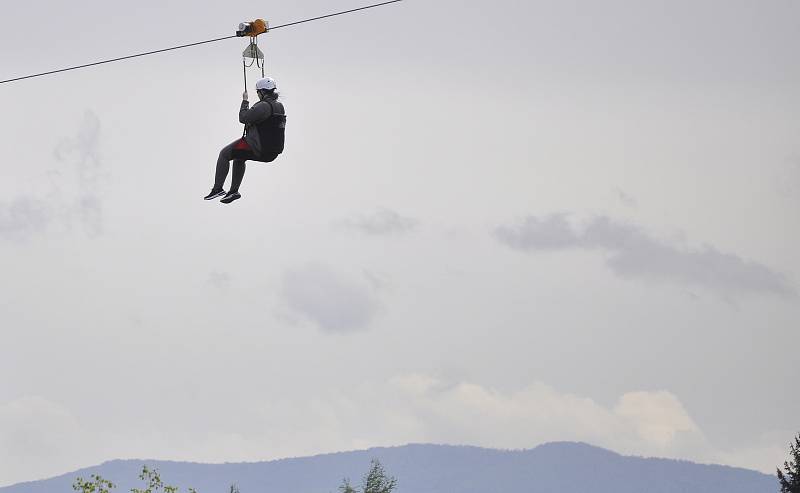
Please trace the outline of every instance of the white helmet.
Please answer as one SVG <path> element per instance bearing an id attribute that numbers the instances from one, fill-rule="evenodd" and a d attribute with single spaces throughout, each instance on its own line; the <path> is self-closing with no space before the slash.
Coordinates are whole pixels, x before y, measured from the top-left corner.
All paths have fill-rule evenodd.
<path id="1" fill-rule="evenodd" d="M 274 90 L 277 88 L 274 78 L 266 77 L 261 79 L 256 82 L 256 90 Z"/>

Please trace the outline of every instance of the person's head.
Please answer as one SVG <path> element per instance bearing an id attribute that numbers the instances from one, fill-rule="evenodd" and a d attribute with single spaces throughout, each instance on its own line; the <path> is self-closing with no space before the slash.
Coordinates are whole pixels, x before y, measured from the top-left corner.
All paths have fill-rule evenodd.
<path id="1" fill-rule="evenodd" d="M 280 95 L 277 91 L 277 86 L 275 80 L 269 77 L 266 77 L 261 79 L 256 82 L 256 89 L 260 100 L 269 99 L 275 99 Z"/>

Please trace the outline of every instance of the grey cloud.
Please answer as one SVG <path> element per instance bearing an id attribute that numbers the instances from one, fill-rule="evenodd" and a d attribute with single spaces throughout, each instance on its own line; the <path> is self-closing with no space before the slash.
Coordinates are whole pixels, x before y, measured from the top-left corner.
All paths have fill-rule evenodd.
<path id="1" fill-rule="evenodd" d="M 32 197 L 19 197 L 10 202 L 0 202 L 0 237 L 7 240 L 18 241 L 24 240 L 37 233 L 44 231 L 53 219 L 53 213 L 46 202 Z"/>
<path id="2" fill-rule="evenodd" d="M 104 166 L 99 154 L 101 124 L 99 118 L 91 111 L 87 110 L 74 137 L 63 139 L 54 149 L 53 154 L 57 161 L 64 163 L 71 167 L 70 174 L 74 179 L 73 187 L 60 181 L 53 182 L 59 196 L 65 194 L 64 186 L 77 189 L 77 192 L 68 194 L 72 196 L 64 207 L 69 210 L 70 219 L 75 219 L 81 223 L 88 234 L 97 236 L 103 232 L 103 204 L 99 189 Z M 63 177 L 65 173 L 56 173 L 56 177 Z"/>
<path id="3" fill-rule="evenodd" d="M 100 130 L 101 126 L 99 118 L 92 111 L 87 110 L 83 117 L 77 133 L 74 137 L 62 139 L 53 152 L 57 160 L 63 162 L 67 161 L 73 163 L 77 172 L 77 180 L 81 186 L 92 186 L 96 184 L 102 167 L 102 163 L 99 157 Z"/>
<path id="4" fill-rule="evenodd" d="M 357 231 L 371 235 L 389 235 L 409 232 L 417 227 L 417 222 L 414 218 L 405 217 L 394 211 L 386 208 L 381 208 L 369 214 L 362 215 L 343 221 L 342 226 L 348 229 Z"/>
<path id="5" fill-rule="evenodd" d="M 76 222 L 80 224 L 88 235 L 95 236 L 103 233 L 103 205 L 99 189 L 100 180 L 103 164 L 99 157 L 100 121 L 94 113 L 87 110 L 74 137 L 62 140 L 53 151 L 55 159 L 64 164 L 56 169 L 47 170 L 46 174 L 50 189 L 49 193 L 43 193 L 21 196 L 9 202 L 0 202 L 0 239 L 20 241 L 45 232 L 52 225 L 57 225 L 64 229 L 68 229 Z"/>
<path id="6" fill-rule="evenodd" d="M 351 280 L 321 265 L 312 264 L 304 267 L 287 271 L 283 279 L 282 294 L 288 306 L 293 312 L 306 318 L 323 331 L 342 333 L 367 329 L 376 312 L 377 303 L 368 288 L 362 284 Z"/>
<path id="7" fill-rule="evenodd" d="M 542 219 L 532 216 L 527 217 L 521 226 L 516 228 L 500 227 L 495 230 L 496 237 L 501 241 L 511 247 L 520 250 L 556 250 L 575 247 L 580 243 L 581 239 L 568 222 L 565 214 L 553 214 Z"/>
<path id="8" fill-rule="evenodd" d="M 531 216 L 515 227 L 502 226 L 495 229 L 496 238 L 510 247 L 522 251 L 547 251 L 573 249 L 599 250 L 608 252 L 607 265 L 618 275 L 624 278 L 677 283 L 699 286 L 727 297 L 756 293 L 786 296 L 792 296 L 796 293 L 784 276 L 759 263 L 742 259 L 736 255 L 722 252 L 710 246 L 694 249 L 674 245 L 652 237 L 638 226 L 618 223 L 607 217 L 593 218 L 581 232 L 571 225 L 565 214 L 556 214 L 541 218 Z"/>
<path id="9" fill-rule="evenodd" d="M 73 209 L 75 215 L 90 236 L 94 236 L 102 234 L 104 230 L 103 215 L 103 207 L 102 202 L 99 196 L 94 194 L 88 194 L 79 198 Z"/>

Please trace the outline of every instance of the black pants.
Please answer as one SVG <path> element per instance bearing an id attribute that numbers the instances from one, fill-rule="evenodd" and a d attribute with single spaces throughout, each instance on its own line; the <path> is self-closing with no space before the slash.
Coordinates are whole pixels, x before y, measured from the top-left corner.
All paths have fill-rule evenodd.
<path id="1" fill-rule="evenodd" d="M 240 140 L 238 140 L 226 146 L 220 151 L 216 167 L 215 180 L 214 189 L 222 189 L 230 168 L 230 162 L 233 161 L 233 171 L 230 192 L 238 192 L 244 176 L 246 167 L 245 162 L 249 160 L 263 162 L 273 162 L 276 158 L 278 154 L 257 155 L 251 151 L 242 157 L 233 158 L 233 151 L 235 144 Z"/>

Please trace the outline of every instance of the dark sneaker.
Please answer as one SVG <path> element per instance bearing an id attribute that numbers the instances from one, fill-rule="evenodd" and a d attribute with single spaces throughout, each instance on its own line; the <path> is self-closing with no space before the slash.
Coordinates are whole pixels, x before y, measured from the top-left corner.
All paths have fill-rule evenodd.
<path id="1" fill-rule="evenodd" d="M 228 192 L 225 196 L 220 202 L 227 204 L 232 202 L 242 197 L 241 196 L 238 192 Z"/>
<path id="2" fill-rule="evenodd" d="M 221 196 L 225 195 L 226 192 L 222 189 L 212 189 L 210 193 L 206 196 L 205 195 L 204 200 L 211 200 Z"/>

